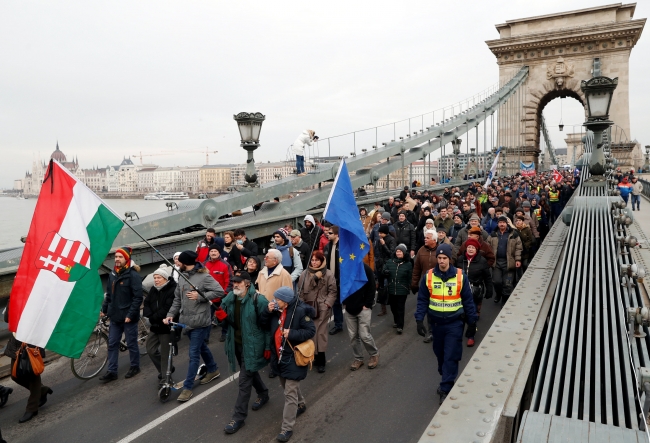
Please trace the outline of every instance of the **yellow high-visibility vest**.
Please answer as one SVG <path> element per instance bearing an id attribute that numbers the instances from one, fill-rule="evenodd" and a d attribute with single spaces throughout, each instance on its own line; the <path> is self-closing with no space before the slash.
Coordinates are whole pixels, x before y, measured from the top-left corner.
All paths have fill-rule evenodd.
<path id="1" fill-rule="evenodd" d="M 559 202 L 559 192 L 557 192 L 549 191 L 549 200 L 551 203 L 555 203 Z"/>
<path id="2" fill-rule="evenodd" d="M 533 211 L 536 216 L 538 221 L 542 219 L 541 207 L 540 209 L 539 207 Z"/>
<path id="3" fill-rule="evenodd" d="M 430 294 L 430 299 L 429 310 L 440 312 L 455 312 L 463 307 L 462 303 L 461 294 L 463 279 L 462 269 L 457 269 L 456 279 L 451 279 L 446 282 L 434 274 L 433 269 L 429 269 L 426 278 L 426 284 Z"/>

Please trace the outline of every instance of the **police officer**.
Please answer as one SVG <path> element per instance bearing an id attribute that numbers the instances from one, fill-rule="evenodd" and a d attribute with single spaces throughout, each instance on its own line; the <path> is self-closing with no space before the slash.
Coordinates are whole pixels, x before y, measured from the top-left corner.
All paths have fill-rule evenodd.
<path id="1" fill-rule="evenodd" d="M 478 319 L 469 280 L 462 270 L 451 265 L 452 255 L 452 246 L 445 244 L 436 247 L 437 265 L 426 273 L 420 282 L 415 316 L 418 335 L 426 336 L 426 329 L 422 323 L 427 313 L 433 337 L 433 349 L 438 361 L 438 371 L 442 377 L 437 392 L 440 396 L 441 405 L 453 386 L 458 373 L 458 364 L 462 356 L 462 338 L 465 319 L 468 324 L 468 336 L 474 336 Z"/>

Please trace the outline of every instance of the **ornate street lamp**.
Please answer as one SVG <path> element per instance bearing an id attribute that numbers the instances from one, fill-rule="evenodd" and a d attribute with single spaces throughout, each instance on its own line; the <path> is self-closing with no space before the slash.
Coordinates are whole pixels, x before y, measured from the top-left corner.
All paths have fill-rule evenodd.
<path id="1" fill-rule="evenodd" d="M 265 119 L 264 115 L 260 113 L 250 113 L 242 112 L 234 116 L 234 120 L 237 122 L 241 138 L 241 142 L 240 146 L 248 152 L 247 164 L 245 174 L 246 185 L 248 188 L 259 187 L 255 167 L 255 163 L 253 153 L 260 145 L 259 140 L 262 124 Z"/>
<path id="2" fill-rule="evenodd" d="M 588 130 L 594 131 L 594 148 L 589 163 L 589 170 L 592 175 L 604 175 L 606 171 L 605 156 L 603 147 L 602 136 L 603 132 L 613 124 L 609 119 L 609 111 L 614 90 L 616 89 L 618 82 L 618 78 L 611 79 L 611 78 L 600 76 L 581 82 L 581 88 L 586 97 L 588 110 L 588 117 L 584 125 Z"/>
<path id="3" fill-rule="evenodd" d="M 458 156 L 460 155 L 460 148 L 462 141 L 462 140 L 457 138 L 451 141 L 453 149 L 454 159 L 454 179 L 457 183 L 459 180 L 459 160 Z"/>
<path id="4" fill-rule="evenodd" d="M 646 153 L 645 156 L 645 163 L 643 167 L 643 172 L 645 173 L 650 172 L 650 145 L 646 145 L 645 148 Z"/>

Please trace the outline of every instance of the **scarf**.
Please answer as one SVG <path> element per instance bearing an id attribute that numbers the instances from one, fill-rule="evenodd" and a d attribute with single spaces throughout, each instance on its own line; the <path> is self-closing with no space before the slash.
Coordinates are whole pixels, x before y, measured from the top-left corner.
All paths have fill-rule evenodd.
<path id="1" fill-rule="evenodd" d="M 154 287 L 159 290 L 166 286 L 169 282 L 169 281 L 168 279 L 165 283 L 159 286 L 154 284 Z"/>
<path id="2" fill-rule="evenodd" d="M 281 359 L 283 332 L 284 328 L 284 324 L 286 317 L 287 309 L 284 309 L 281 314 L 279 320 L 279 326 L 276 330 L 275 335 L 274 333 L 274 338 L 276 349 L 278 355 L 278 359 Z"/>
<path id="3" fill-rule="evenodd" d="M 276 245 L 276 249 L 282 252 L 282 261 L 281 263 L 283 267 L 292 267 L 293 265 L 293 261 L 291 255 L 290 257 L 289 249 L 289 245 L 284 245 L 280 246 Z"/>
<path id="4" fill-rule="evenodd" d="M 315 268 L 311 266 L 308 267 L 309 272 L 313 275 L 314 278 L 310 280 L 310 289 L 312 289 L 317 286 L 317 285 L 322 278 L 326 269 L 326 263 L 322 263 L 320 267 L 319 268 Z"/>
<path id="5" fill-rule="evenodd" d="M 233 247 L 233 242 L 229 243 L 224 243 L 224 251 L 225 251 L 229 254 L 231 251 Z"/>

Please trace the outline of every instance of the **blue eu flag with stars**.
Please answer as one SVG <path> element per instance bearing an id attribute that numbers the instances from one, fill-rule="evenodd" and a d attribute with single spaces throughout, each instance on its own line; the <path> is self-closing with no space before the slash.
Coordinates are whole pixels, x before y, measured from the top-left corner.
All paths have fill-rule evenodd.
<path id="1" fill-rule="evenodd" d="M 339 227 L 340 299 L 342 303 L 350 295 L 362 287 L 367 281 L 363 260 L 369 249 L 369 245 L 359 214 L 345 160 L 343 160 L 340 167 L 333 185 L 323 216 L 327 221 Z"/>

